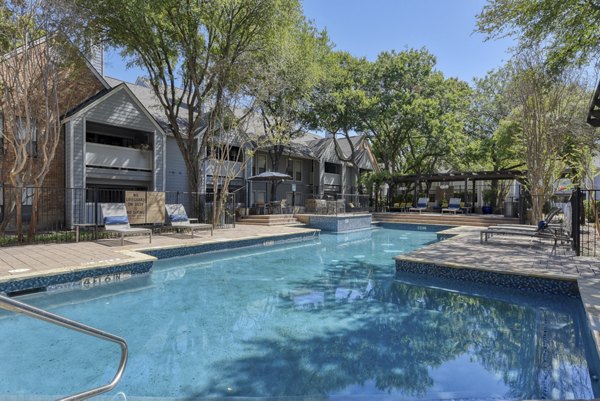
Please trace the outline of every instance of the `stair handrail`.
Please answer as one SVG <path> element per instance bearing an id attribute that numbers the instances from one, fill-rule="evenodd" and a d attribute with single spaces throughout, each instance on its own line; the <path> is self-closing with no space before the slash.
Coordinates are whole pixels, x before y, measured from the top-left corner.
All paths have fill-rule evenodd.
<path id="1" fill-rule="evenodd" d="M 128 348 L 127 343 L 123 338 L 70 319 L 64 317 L 16 300 L 0 293 L 0 308 L 17 313 L 19 313 L 72 330 L 104 340 L 116 343 L 121 347 L 121 353 L 119 366 L 113 378 L 108 384 L 59 399 L 58 401 L 80 401 L 110 391 L 117 385 L 121 378 L 126 367 L 128 356 Z"/>

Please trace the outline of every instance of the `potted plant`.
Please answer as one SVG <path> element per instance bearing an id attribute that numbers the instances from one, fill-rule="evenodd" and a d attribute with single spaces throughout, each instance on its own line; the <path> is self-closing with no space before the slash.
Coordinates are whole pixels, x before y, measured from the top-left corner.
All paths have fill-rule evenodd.
<path id="1" fill-rule="evenodd" d="M 490 189 L 487 189 L 483 191 L 483 199 L 484 205 L 482 208 L 482 214 L 492 214 L 493 212 L 493 208 L 492 203 L 495 196 L 494 190 Z"/>

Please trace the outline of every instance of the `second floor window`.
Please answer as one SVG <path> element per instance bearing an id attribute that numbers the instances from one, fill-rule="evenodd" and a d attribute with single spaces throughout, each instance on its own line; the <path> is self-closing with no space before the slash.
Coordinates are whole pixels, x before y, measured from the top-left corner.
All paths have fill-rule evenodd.
<path id="1" fill-rule="evenodd" d="M 266 172 L 266 155 L 257 155 L 256 162 L 256 167 L 255 174 L 260 174 Z"/>
<path id="2" fill-rule="evenodd" d="M 27 142 L 27 152 L 29 156 L 37 157 L 37 150 L 37 126 L 35 121 L 30 121 L 29 124 L 26 118 L 22 117 L 17 117 L 17 134 L 16 136 L 18 140 L 25 141 Z"/>
<path id="3" fill-rule="evenodd" d="M 336 174 L 341 174 L 341 171 L 342 167 L 340 164 L 325 162 L 324 167 L 325 173 Z"/>

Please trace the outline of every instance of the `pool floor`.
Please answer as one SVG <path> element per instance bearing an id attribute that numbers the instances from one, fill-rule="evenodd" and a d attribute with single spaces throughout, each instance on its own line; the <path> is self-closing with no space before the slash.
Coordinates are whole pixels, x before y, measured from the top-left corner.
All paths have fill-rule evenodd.
<path id="1" fill-rule="evenodd" d="M 124 377 L 113 394 L 121 392 L 130 397 L 169 397 L 191 400 L 229 397 L 391 400 L 408 399 L 594 399 L 596 370 L 580 299 L 529 294 L 395 273 L 393 257 L 437 240 L 435 232 L 380 228 L 351 234 L 324 234 L 314 242 L 251 248 L 156 261 L 152 274 L 103 287 L 24 296 L 24 301 L 124 337 L 129 343 L 130 357 Z M 0 354 L 0 396 L 31 394 L 63 396 L 110 381 L 116 368 L 120 351 L 114 346 L 25 317 L 3 312 L 0 316 Z"/>

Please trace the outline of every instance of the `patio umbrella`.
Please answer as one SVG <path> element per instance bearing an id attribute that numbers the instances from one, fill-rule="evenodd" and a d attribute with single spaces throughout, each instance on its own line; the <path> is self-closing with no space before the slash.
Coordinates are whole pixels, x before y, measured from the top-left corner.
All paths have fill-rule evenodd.
<path id="1" fill-rule="evenodd" d="M 277 172 L 267 171 L 248 178 L 249 181 L 257 181 L 274 182 L 278 181 L 291 180 L 292 178 L 290 175 Z M 274 197 L 275 193 L 271 193 L 272 197 Z"/>
<path id="2" fill-rule="evenodd" d="M 292 178 L 290 175 L 282 173 L 276 172 L 267 171 L 257 175 L 249 177 L 248 180 L 251 181 L 276 181 L 291 180 Z"/>

